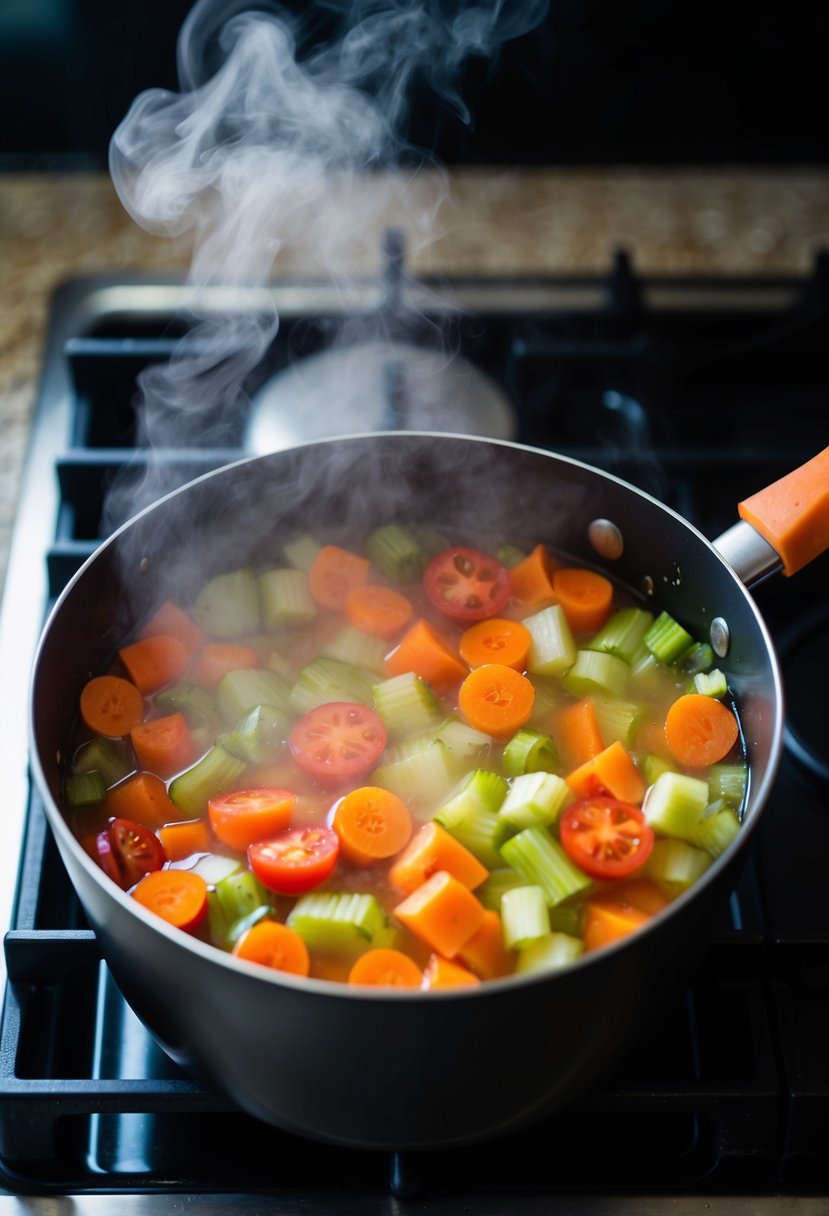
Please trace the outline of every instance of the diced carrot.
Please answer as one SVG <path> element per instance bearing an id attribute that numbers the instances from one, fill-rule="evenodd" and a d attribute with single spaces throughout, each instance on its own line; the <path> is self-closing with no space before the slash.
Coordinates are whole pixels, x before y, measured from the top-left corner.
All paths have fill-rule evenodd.
<path id="1" fill-rule="evenodd" d="M 475 728 L 498 738 L 506 738 L 527 722 L 532 713 L 535 695 L 534 685 L 527 677 L 511 668 L 497 663 L 491 663 L 476 668 L 464 679 L 459 692 L 459 707 L 466 721 Z"/>
<path id="2" fill-rule="evenodd" d="M 158 829 L 157 833 L 169 861 L 183 860 L 196 854 L 211 852 L 211 844 L 208 826 L 203 818 L 166 824 Z"/>
<path id="3" fill-rule="evenodd" d="M 386 639 L 393 637 L 406 626 L 412 614 L 413 608 L 411 602 L 400 592 L 382 585 L 366 583 L 352 588 L 348 593 L 345 600 L 345 615 L 350 624 L 366 633 Z"/>
<path id="4" fill-rule="evenodd" d="M 356 960 L 349 973 L 348 980 L 349 984 L 388 987 L 421 988 L 423 973 L 412 959 L 401 951 L 389 948 L 375 948 L 367 951 Z"/>
<path id="5" fill-rule="evenodd" d="M 632 759 L 620 741 L 615 742 L 566 776 L 565 780 L 579 800 L 600 793 L 607 793 L 622 802 L 637 805 L 642 802 L 646 789 L 645 781 Z"/>
<path id="6" fill-rule="evenodd" d="M 132 681 L 142 694 L 148 696 L 175 680 L 183 673 L 189 663 L 189 655 L 184 643 L 174 636 L 166 634 L 156 634 L 122 647 L 118 653 Z"/>
<path id="7" fill-rule="evenodd" d="M 334 545 L 326 545 L 319 550 L 310 569 L 308 585 L 311 596 L 321 606 L 337 611 L 344 608 L 349 591 L 367 581 L 370 565 L 369 560 Z"/>
<path id="8" fill-rule="evenodd" d="M 601 736 L 593 704 L 588 697 L 568 706 L 558 715 L 555 727 L 555 734 L 569 764 L 575 767 L 585 764 L 604 749 L 604 743 Z"/>
<path id="9" fill-rule="evenodd" d="M 739 731 L 735 716 L 725 705 L 713 698 L 702 694 L 690 693 L 679 697 L 670 707 L 665 718 L 665 732 L 668 744 L 674 757 L 683 765 L 689 768 L 703 768 L 716 763 L 724 758 L 735 744 Z"/>
<path id="10" fill-rule="evenodd" d="M 137 883 L 130 893 L 140 904 L 174 926 L 188 932 L 198 927 L 207 913 L 207 884 L 200 875 L 190 870 L 174 869 L 164 869 L 149 873 Z"/>
<path id="11" fill-rule="evenodd" d="M 509 571 L 512 593 L 515 598 L 521 601 L 527 613 L 538 611 L 544 607 L 557 602 L 553 581 L 555 565 L 547 548 L 542 544 L 537 544 L 530 554 Z"/>
<path id="12" fill-rule="evenodd" d="M 635 908 L 652 916 L 666 907 L 669 901 L 660 888 L 651 880 L 644 878 L 637 878 L 624 882 L 615 882 L 613 888 L 613 895 L 617 901 L 628 904 Z"/>
<path id="13" fill-rule="evenodd" d="M 521 671 L 525 670 L 532 639 L 529 630 L 520 622 L 502 618 L 491 618 L 479 622 L 467 629 L 460 640 L 459 651 L 462 658 L 471 668 L 495 662 Z"/>
<path id="14" fill-rule="evenodd" d="M 628 935 L 651 918 L 648 913 L 625 902 L 607 897 L 602 897 L 587 901 L 585 906 L 584 939 L 585 951 L 591 951 L 610 944 Z"/>
<path id="15" fill-rule="evenodd" d="M 400 643 L 385 657 L 385 666 L 390 676 L 412 672 L 422 678 L 438 691 L 443 691 L 458 683 L 467 674 L 467 669 L 447 643 L 427 621 L 419 620 L 404 636 Z"/>
<path id="16" fill-rule="evenodd" d="M 170 777 L 192 763 L 196 758 L 196 748 L 184 713 L 177 712 L 170 715 L 140 723 L 131 729 L 130 736 L 140 767 L 164 777 Z"/>
<path id="17" fill-rule="evenodd" d="M 405 893 L 411 893 L 437 871 L 447 871 L 469 889 L 473 890 L 485 881 L 489 872 L 469 850 L 434 820 L 421 826 L 406 847 L 395 860 L 389 871 L 389 879 L 393 886 Z"/>
<path id="18" fill-rule="evenodd" d="M 423 973 L 423 990 L 430 990 L 479 985 L 480 979 L 466 968 L 459 965 L 433 952 L 429 959 Z"/>
<path id="19" fill-rule="evenodd" d="M 481 926 L 461 948 L 458 953 L 458 957 L 463 964 L 482 979 L 491 979 L 513 974 L 515 963 L 515 953 L 505 949 L 503 941 L 503 930 L 501 918 L 495 910 L 487 909 Z"/>
<path id="20" fill-rule="evenodd" d="M 145 638 L 158 634 L 170 635 L 181 641 L 191 656 L 201 649 L 207 640 L 207 636 L 185 611 L 172 600 L 166 600 L 146 623 L 138 636 Z"/>
<path id="21" fill-rule="evenodd" d="M 588 634 L 596 632 L 607 620 L 612 610 L 614 594 L 613 584 L 605 577 L 593 571 L 582 568 L 567 567 L 556 570 L 553 576 L 553 588 L 558 601 L 574 633 Z"/>
<path id="22" fill-rule="evenodd" d="M 111 738 L 119 738 L 128 735 L 131 729 L 143 718 L 144 702 L 142 694 L 130 681 L 117 676 L 103 675 L 89 680 L 81 691 L 80 710 L 84 723 L 92 732 Z"/>
<path id="23" fill-rule="evenodd" d="M 253 648 L 233 643 L 211 642 L 205 645 L 196 661 L 193 677 L 198 684 L 211 691 L 216 687 L 224 675 L 231 671 L 259 667 L 260 660 L 259 653 Z"/>
<path id="24" fill-rule="evenodd" d="M 310 970 L 310 958 L 306 944 L 296 931 L 277 921 L 267 918 L 258 922 L 239 938 L 232 951 L 236 957 L 281 971 L 308 977 Z"/>
<path id="25" fill-rule="evenodd" d="M 141 772 L 131 776 L 108 791 L 104 805 L 104 812 L 108 818 L 125 818 L 139 823 L 153 830 L 177 817 L 179 812 L 169 797 L 164 781 L 151 772 Z"/>
<path id="26" fill-rule="evenodd" d="M 453 958 L 458 951 L 481 926 L 486 909 L 462 883 L 446 871 L 438 871 L 394 909 L 394 915 L 433 950 L 447 958 Z"/>
<path id="27" fill-rule="evenodd" d="M 412 832 L 412 821 L 408 808 L 401 798 L 387 789 L 371 786 L 362 786 L 347 793 L 336 805 L 331 825 L 339 838 L 341 851 L 347 859 L 358 865 L 370 865 L 394 856 L 409 842 Z"/>

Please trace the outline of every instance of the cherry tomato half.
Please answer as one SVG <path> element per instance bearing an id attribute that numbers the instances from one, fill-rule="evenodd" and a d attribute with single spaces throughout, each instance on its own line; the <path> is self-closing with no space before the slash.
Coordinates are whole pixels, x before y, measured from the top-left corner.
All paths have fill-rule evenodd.
<path id="1" fill-rule="evenodd" d="M 367 707 L 357 703 L 343 702 L 329 702 L 308 711 L 297 720 L 289 734 L 289 746 L 297 765 L 310 775 L 328 783 L 360 777 L 373 767 L 385 748 L 388 735 L 380 717 Z"/>
<path id="2" fill-rule="evenodd" d="M 256 877 L 271 890 L 283 895 L 298 895 L 314 888 L 327 879 L 333 870 L 337 860 L 339 843 L 336 833 L 327 826 L 287 828 L 268 839 L 251 844 L 247 851 L 248 861 Z"/>
<path id="3" fill-rule="evenodd" d="M 208 814 L 211 828 L 220 841 L 232 848 L 242 851 L 251 843 L 267 837 L 288 826 L 296 801 L 296 794 L 289 790 L 275 787 L 259 787 L 251 789 L 237 790 L 215 796 L 208 801 Z"/>
<path id="4" fill-rule="evenodd" d="M 602 879 L 611 879 L 624 877 L 639 869 L 648 858 L 654 843 L 654 834 L 640 809 L 612 798 L 596 795 L 573 804 L 563 812 L 560 821 L 560 838 L 562 846 L 572 861 L 591 877 Z"/>
<path id="5" fill-rule="evenodd" d="M 161 869 L 166 859 L 163 847 L 157 837 L 143 825 L 125 818 L 115 818 L 109 823 L 108 834 L 112 860 L 120 876 L 120 884 L 125 890 L 130 888 L 148 873 Z M 101 847 L 99 843 L 99 857 L 106 871 L 111 874 L 109 865 L 103 863 Z"/>
<path id="6" fill-rule="evenodd" d="M 486 619 L 499 613 L 509 599 L 511 588 L 508 570 L 500 562 L 486 554 L 472 548 L 454 547 L 436 556 L 429 564 L 424 573 L 424 590 L 431 603 L 446 616 L 460 622 Z"/>

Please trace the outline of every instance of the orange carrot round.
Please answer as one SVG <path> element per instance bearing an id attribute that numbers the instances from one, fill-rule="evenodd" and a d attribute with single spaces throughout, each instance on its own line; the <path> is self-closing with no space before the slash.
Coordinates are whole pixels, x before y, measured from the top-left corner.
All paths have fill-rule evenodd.
<path id="1" fill-rule="evenodd" d="M 190 765 L 196 757 L 196 750 L 186 718 L 180 711 L 169 715 L 137 724 L 130 732 L 130 738 L 141 768 L 146 769 L 163 777 L 169 777 Z"/>
<path id="2" fill-rule="evenodd" d="M 370 865 L 393 856 L 407 844 L 412 834 L 412 820 L 406 804 L 391 791 L 379 787 L 365 786 L 349 792 L 336 805 L 332 825 L 339 839 L 342 854 L 357 865 Z"/>
<path id="3" fill-rule="evenodd" d="M 149 873 L 136 884 L 131 893 L 137 902 L 172 925 L 185 931 L 191 931 L 199 925 L 207 913 L 207 884 L 199 874 L 189 870 L 165 869 Z"/>
<path id="4" fill-rule="evenodd" d="M 343 610 L 348 593 L 354 588 L 366 582 L 371 563 L 365 558 L 333 545 L 326 545 L 319 550 L 314 560 L 308 575 L 308 588 L 313 599 L 322 606 L 337 611 Z"/>
<path id="5" fill-rule="evenodd" d="M 719 701 L 703 694 L 691 693 L 679 697 L 668 710 L 665 722 L 665 735 L 672 753 L 678 762 L 687 768 L 703 768 L 716 763 L 724 758 L 735 744 L 739 731 L 737 720 L 732 712 Z"/>
<path id="6" fill-rule="evenodd" d="M 512 668 L 499 663 L 490 663 L 476 668 L 463 681 L 459 694 L 459 706 L 464 717 L 471 726 L 497 738 L 505 738 L 525 724 L 531 715 L 534 702 L 534 687 L 529 679 Z"/>
<path id="7" fill-rule="evenodd" d="M 459 641 L 459 654 L 472 669 L 488 663 L 499 663 L 520 671 L 525 669 L 532 639 L 529 631 L 521 622 L 500 618 L 492 618 L 477 623 L 466 630 Z"/>
<path id="8" fill-rule="evenodd" d="M 107 675 L 92 678 L 83 688 L 80 698 L 80 711 L 84 722 L 91 731 L 112 738 L 124 737 L 143 718 L 144 706 L 143 696 L 133 683 L 120 677 Z"/>
<path id="9" fill-rule="evenodd" d="M 422 980 L 422 974 L 420 969 L 409 956 L 398 950 L 387 948 L 375 948 L 367 951 L 357 959 L 350 971 L 348 978 L 349 984 L 387 987 L 420 988 Z"/>
<path id="10" fill-rule="evenodd" d="M 575 633 L 594 633 L 607 621 L 612 609 L 614 592 L 613 584 L 603 576 L 585 568 L 560 568 L 553 574 L 553 590 L 570 626 Z"/>
<path id="11" fill-rule="evenodd" d="M 213 831 L 219 840 L 231 848 L 243 851 L 251 844 L 269 838 L 289 825 L 296 802 L 296 794 L 285 788 L 259 787 L 233 791 L 215 796 L 208 801 L 208 817 Z"/>
<path id="12" fill-rule="evenodd" d="M 234 946 L 232 954 L 236 957 L 281 971 L 308 977 L 310 970 L 310 957 L 305 943 L 298 933 L 282 923 L 267 918 L 260 921 L 244 933 Z"/>
<path id="13" fill-rule="evenodd" d="M 381 585 L 365 583 L 354 587 L 347 594 L 344 605 L 346 618 L 355 627 L 369 634 L 383 638 L 391 638 L 405 627 L 412 614 L 412 604 L 403 594 Z"/>
<path id="14" fill-rule="evenodd" d="M 180 639 L 168 634 L 156 634 L 122 647 L 118 653 L 132 681 L 142 694 L 150 695 L 179 677 L 187 667 L 189 656 L 186 646 Z"/>

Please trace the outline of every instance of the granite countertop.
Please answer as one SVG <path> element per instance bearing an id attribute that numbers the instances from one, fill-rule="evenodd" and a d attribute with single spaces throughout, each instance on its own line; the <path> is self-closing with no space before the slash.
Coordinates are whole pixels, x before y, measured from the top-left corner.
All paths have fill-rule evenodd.
<path id="1" fill-rule="evenodd" d="M 409 266 L 416 272 L 464 274 L 600 272 L 608 267 L 614 248 L 626 246 L 640 272 L 782 274 L 806 272 L 818 248 L 829 245 L 829 169 L 801 168 L 775 169 L 619 169 L 457 170 L 449 174 L 445 199 L 426 235 L 416 219 L 435 199 L 435 176 L 423 175 L 411 185 L 409 214 L 403 216 L 383 195 L 383 178 L 367 177 L 352 185 L 348 200 L 367 217 L 360 237 L 336 249 L 333 268 L 337 273 L 370 273 L 378 266 L 379 234 L 392 223 L 408 230 Z M 186 271 L 190 252 L 184 244 L 145 233 L 125 213 L 106 174 L 0 175 L 0 264 L 6 284 L 0 318 L 0 581 L 2 585 L 31 413 L 35 398 L 44 331 L 52 290 L 61 282 L 82 274 L 125 271 L 176 273 Z M 287 278 L 308 272 L 312 251 L 299 244 L 281 250 L 274 273 Z"/>

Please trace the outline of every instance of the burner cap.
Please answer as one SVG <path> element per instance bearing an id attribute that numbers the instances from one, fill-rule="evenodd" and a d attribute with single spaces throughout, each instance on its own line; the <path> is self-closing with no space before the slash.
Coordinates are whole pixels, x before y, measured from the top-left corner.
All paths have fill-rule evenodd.
<path id="1" fill-rule="evenodd" d="M 264 454 L 315 439 L 371 431 L 416 430 L 461 433 L 508 440 L 515 437 L 515 410 L 506 395 L 486 374 L 462 358 L 402 342 L 373 341 L 340 349 L 331 349 L 302 360 L 266 382 L 252 400 L 246 441 L 253 454 Z"/>
<path id="2" fill-rule="evenodd" d="M 829 683 L 829 608 L 821 606 L 819 610 L 798 623 L 784 638 L 779 646 L 786 696 L 786 722 L 784 740 L 789 753 L 809 775 L 829 784 L 829 749 L 826 732 L 825 691 Z"/>

